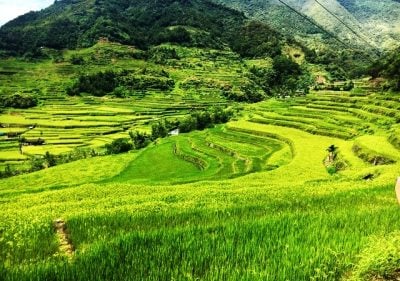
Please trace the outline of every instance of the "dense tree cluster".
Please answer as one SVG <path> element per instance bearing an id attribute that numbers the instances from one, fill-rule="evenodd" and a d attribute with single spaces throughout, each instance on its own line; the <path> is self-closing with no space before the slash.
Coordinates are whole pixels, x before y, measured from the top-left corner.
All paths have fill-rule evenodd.
<path id="1" fill-rule="evenodd" d="M 133 144 L 133 149 L 141 149 L 147 146 L 151 143 L 151 136 L 144 132 L 134 131 L 130 131 L 129 134 Z"/>
<path id="2" fill-rule="evenodd" d="M 42 156 L 37 155 L 30 158 L 28 162 L 28 167 L 25 169 L 14 169 L 11 165 L 7 165 L 3 171 L 0 171 L 0 178 L 6 178 L 22 174 L 29 173 L 41 170 L 55 166 L 67 163 L 100 155 L 98 152 L 93 149 L 81 148 L 77 148 L 72 151 L 63 154 L 57 155 L 47 152 Z M 22 137 L 19 141 L 23 141 Z"/>
<path id="3" fill-rule="evenodd" d="M 307 61 L 311 63 L 317 64 L 326 65 L 326 69 L 330 75 L 330 80 L 335 81 L 340 81 L 357 78 L 364 76 L 368 72 L 368 68 L 372 59 L 372 57 L 367 53 L 363 51 L 358 51 L 341 46 L 339 50 L 337 49 L 324 49 L 317 52 L 306 48 L 303 48 L 305 51 Z"/>
<path id="4" fill-rule="evenodd" d="M 241 85 L 239 90 L 235 90 L 231 88 L 223 89 L 222 93 L 227 99 L 239 102 L 245 102 L 252 103 L 259 102 L 265 99 L 266 98 L 266 94 L 265 93 L 260 87 L 255 80 L 254 77 L 251 77 L 252 81 L 250 81 Z"/>
<path id="5" fill-rule="evenodd" d="M 369 71 L 370 75 L 374 78 L 381 76 L 386 78 L 390 81 L 385 87 L 391 89 L 395 91 L 400 91 L 400 48 L 387 55 L 384 59 L 377 60 L 370 68 Z"/>
<path id="6" fill-rule="evenodd" d="M 117 75 L 114 71 L 107 71 L 105 72 L 100 72 L 95 74 L 87 75 L 83 75 L 79 77 L 77 82 L 71 87 L 67 89 L 67 94 L 72 96 L 74 95 L 78 95 L 81 93 L 89 93 L 96 96 L 103 96 L 111 92 L 115 89 L 117 85 L 116 81 Z"/>
<path id="7" fill-rule="evenodd" d="M 178 127 L 180 132 L 184 133 L 189 132 L 195 130 L 203 130 L 210 127 L 214 126 L 216 124 L 220 124 L 228 122 L 233 116 L 233 111 L 229 109 L 224 109 L 217 107 L 204 111 L 195 111 L 189 116 L 179 122 Z"/>
<path id="8" fill-rule="evenodd" d="M 121 138 L 114 140 L 112 143 L 108 144 L 105 145 L 106 153 L 107 154 L 117 154 L 124 153 L 130 151 L 133 147 L 132 143 L 130 143 L 129 139 L 125 138 Z"/>
<path id="9" fill-rule="evenodd" d="M 282 36 L 268 26 L 262 23 L 252 21 L 241 28 L 238 33 L 236 37 L 232 38 L 231 45 L 232 45 L 232 49 L 244 57 L 267 57 L 265 56 L 273 57 L 281 54 L 282 44 Z"/>
<path id="10" fill-rule="evenodd" d="M 130 91 L 138 91 L 136 90 L 145 91 L 151 89 L 165 91 L 173 89 L 175 84 L 174 80 L 170 78 L 167 72 L 163 71 L 159 73 L 153 73 L 155 72 L 147 73 L 147 69 L 144 69 L 140 72 L 132 72 L 124 70 L 119 72 L 111 71 L 100 72 L 92 74 L 81 75 L 75 83 L 71 87 L 67 88 L 67 94 L 72 96 L 79 95 L 82 93 L 88 93 L 97 96 L 102 96 L 113 93 L 118 97 L 125 97 L 129 95 Z"/>
<path id="11" fill-rule="evenodd" d="M 0 98 L 0 106 L 5 107 L 9 107 L 23 109 L 34 107 L 38 104 L 38 100 L 35 96 L 16 93 L 17 94 L 7 95 L 1 95 Z"/>
<path id="12" fill-rule="evenodd" d="M 258 67 L 252 67 L 250 70 L 251 73 L 250 78 L 258 84 L 268 96 L 281 94 L 290 95 L 298 92 L 303 93 L 307 93 L 312 81 L 309 73 L 298 64 L 282 54 L 278 56 L 274 57 L 272 68 Z"/>

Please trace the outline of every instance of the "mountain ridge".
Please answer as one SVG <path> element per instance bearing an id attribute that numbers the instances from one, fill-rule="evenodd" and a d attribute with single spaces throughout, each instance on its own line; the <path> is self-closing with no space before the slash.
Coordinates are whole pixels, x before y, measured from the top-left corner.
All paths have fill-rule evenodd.
<path id="1" fill-rule="evenodd" d="M 400 19 L 397 17 L 400 12 L 400 5 L 399 1 L 389 0 L 379 1 L 339 0 L 335 1 L 319 0 L 269 0 L 267 1 L 255 0 L 244 1 L 238 0 L 229 1 L 225 0 L 214 0 L 217 2 L 244 12 L 247 16 L 263 21 L 282 32 L 297 35 L 296 40 L 303 37 L 310 38 L 319 38 L 315 35 L 326 36 L 323 32 L 286 7 L 283 3 L 285 3 L 313 21 L 328 31 L 338 36 L 341 40 L 345 40 L 347 44 L 353 44 L 358 47 L 364 47 L 366 43 L 373 45 L 369 47 L 385 50 L 389 50 L 394 48 L 398 45 L 398 41 L 400 37 Z M 281 20 L 283 16 L 286 20 Z M 303 38 L 303 42 L 308 41 Z M 292 26 L 296 26 L 295 30 Z"/>
<path id="2" fill-rule="evenodd" d="M 0 28 L 0 48 L 7 50 L 16 50 L 20 52 L 24 52 L 43 46 L 57 49 L 83 47 L 92 46 L 101 37 L 107 37 L 110 41 L 114 41 L 143 48 L 166 41 L 172 37 L 183 36 L 173 39 L 186 41 L 188 34 L 179 34 L 173 32 L 169 27 L 183 25 L 201 29 L 209 33 L 209 38 L 203 38 L 206 42 L 202 42 L 203 45 L 217 45 L 213 40 L 229 37 L 231 32 L 243 24 L 245 17 L 242 13 L 206 0 L 154 1 L 150 2 L 141 0 L 136 1 L 122 0 L 105 1 L 101 0 L 64 0 L 57 1 L 49 7 L 39 12 L 31 12 L 19 17 Z"/>

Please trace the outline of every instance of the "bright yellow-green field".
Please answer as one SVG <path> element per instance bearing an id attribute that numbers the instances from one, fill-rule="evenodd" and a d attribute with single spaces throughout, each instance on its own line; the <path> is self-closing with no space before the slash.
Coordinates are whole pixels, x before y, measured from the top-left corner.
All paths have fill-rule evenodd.
<path id="1" fill-rule="evenodd" d="M 20 60 L 4 60 L 0 67 L 0 91 L 36 93 L 40 96 L 39 106 L 27 110 L 5 109 L 0 113 L 0 168 L 28 165 L 30 157 L 48 152 L 59 155 L 81 148 L 99 149 L 117 138 L 129 138 L 129 130 L 150 131 L 151 123 L 161 119 L 173 120 L 185 116 L 194 110 L 219 105 L 240 109 L 230 123 L 203 130 L 157 140 L 144 149 L 119 155 L 95 157 L 57 166 L 33 173 L 0 180 L 0 281 L 49 280 L 158 280 L 269 280 L 273 281 L 346 280 L 396 280 L 399 268 L 400 252 L 398 245 L 400 226 L 400 211 L 394 187 L 400 172 L 400 140 L 398 95 L 359 89 L 349 92 L 313 92 L 306 96 L 274 99 L 251 105 L 234 104 L 223 97 L 221 89 L 227 87 L 239 92 L 241 85 L 249 82 L 248 69 L 253 66 L 271 67 L 270 59 L 242 60 L 228 50 L 220 51 L 165 45 L 156 48 L 174 48 L 180 58 L 157 62 L 157 58 L 147 59 L 133 58 L 139 50 L 112 43 L 101 43 L 85 50 L 66 51 L 62 62 L 47 61 L 32 63 Z M 91 73 L 110 69 L 135 71 L 143 68 L 155 72 L 166 71 L 175 82 L 175 88 L 167 91 L 139 91 L 124 99 L 91 96 L 67 97 L 64 92 L 80 72 Z M 46 142 L 43 146 L 24 145 L 20 154 L 16 132 L 28 139 L 44 138 Z M 68 61 L 73 54 L 94 59 L 84 65 L 73 65 Z M 327 162 L 328 148 L 331 144 L 337 148 L 335 163 Z M 54 227 L 54 220 L 63 220 L 63 229 Z M 294 56 L 298 50 L 286 48 L 285 53 Z"/>
<path id="2" fill-rule="evenodd" d="M 0 184 L 0 275 L 5 280 L 291 280 L 390 280 L 399 268 L 398 233 L 400 229 L 400 211 L 393 186 L 400 173 L 399 151 L 392 139 L 393 130 L 364 114 L 354 114 L 353 110 L 369 111 L 365 106 L 380 102 L 378 93 L 367 93 L 349 106 L 353 94 L 349 92 L 318 92 L 306 97 L 268 101 L 246 107 L 237 120 L 215 128 L 163 139 L 140 151 L 121 155 L 92 158 L 50 168 L 39 172 L 2 180 Z M 328 156 L 327 147 L 336 145 L 340 159 L 346 163 L 344 168 L 331 175 L 323 163 Z M 74 249 L 72 256 L 60 247 L 59 237 L 53 227 L 53 221 L 60 218 L 65 221 L 67 237 Z M 379 164 L 370 157 L 392 158 L 391 164 Z M 361 152 L 354 152 L 355 145 L 361 147 Z M 394 117 L 384 115 L 395 125 Z"/>

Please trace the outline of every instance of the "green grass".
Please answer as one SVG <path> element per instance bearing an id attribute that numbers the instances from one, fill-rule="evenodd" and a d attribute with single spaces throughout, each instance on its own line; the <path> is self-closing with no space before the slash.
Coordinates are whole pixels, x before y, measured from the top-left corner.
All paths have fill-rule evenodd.
<path id="1" fill-rule="evenodd" d="M 358 262 L 354 271 L 349 280 L 353 281 L 372 280 L 394 280 L 398 278 L 398 263 L 400 250 L 399 247 L 399 239 L 400 235 L 398 231 L 395 231 L 387 235 L 377 235 L 371 238 L 367 247 L 362 251 L 360 260 Z"/>
<path id="2" fill-rule="evenodd" d="M 126 169 L 120 173 L 117 177 L 111 180 L 118 182 L 175 182 L 192 178 L 198 173 L 199 169 L 192 163 L 183 160 L 173 154 L 173 142 L 167 142 L 147 149 L 140 154 L 137 159 L 128 165 Z"/>
<path id="3" fill-rule="evenodd" d="M 396 117 L 396 97 L 372 93 L 320 92 L 304 97 L 281 100 L 273 99 L 244 107 L 235 120 L 225 125 L 158 140 L 142 150 L 125 154 L 87 159 L 0 181 L 0 279 L 8 281 L 39 280 L 91 280 L 96 276 L 97 280 L 315 280 L 362 280 L 391 274 L 399 269 L 397 242 L 400 229 L 399 210 L 394 191 L 394 183 L 400 172 Z M 137 129 L 148 132 L 151 121 L 167 116 L 172 119 L 186 115 L 193 107 L 207 107 L 217 103 L 227 104 L 208 84 L 230 83 L 234 88 L 247 79 L 243 73 L 247 66 L 265 64 L 269 61 L 234 61 L 229 51 L 202 50 L 181 47 L 176 50 L 182 58 L 162 66 L 153 62 L 137 60 L 119 60 L 112 67 L 165 69 L 179 82 L 171 93 L 150 92 L 127 100 L 87 97 L 68 98 L 60 94 L 51 95 L 51 86 L 60 89 L 61 74 L 70 77 L 83 67 L 43 62 L 38 66 L 22 61 L 9 61 L 5 66 L 15 66 L 16 78 L 0 76 L 1 81 L 10 80 L 2 87 L 28 90 L 36 84 L 28 78 L 28 71 L 33 71 L 37 84 L 45 93 L 39 107 L 26 110 L 7 110 L 0 115 L 0 123 L 14 124 L 8 130 L 24 130 L 34 122 L 39 126 L 24 133 L 25 137 L 42 137 L 49 142 L 43 147 L 23 147 L 26 154 L 63 153 L 77 146 L 99 147 L 119 137 L 128 137 L 127 131 Z M 2 137 L 0 144 L 1 168 L 7 163 L 23 163 L 26 156 L 19 154 L 17 141 Z M 70 241 L 76 250 L 71 259 L 60 248 L 52 222 L 60 217 L 65 220 Z M 323 163 L 328 155 L 327 148 L 334 144 L 348 167 L 331 176 Z M 101 53 L 104 47 L 123 52 L 120 45 L 97 46 L 90 49 L 69 51 L 66 56 L 77 53 L 84 56 Z M 183 89 L 180 83 L 197 77 L 204 84 L 198 89 Z M 383 156 L 394 160 L 378 166 L 361 155 Z M 98 66 L 87 65 L 87 73 L 111 67 L 105 63 Z M 354 152 L 354 146 L 359 146 L 362 150 Z"/>

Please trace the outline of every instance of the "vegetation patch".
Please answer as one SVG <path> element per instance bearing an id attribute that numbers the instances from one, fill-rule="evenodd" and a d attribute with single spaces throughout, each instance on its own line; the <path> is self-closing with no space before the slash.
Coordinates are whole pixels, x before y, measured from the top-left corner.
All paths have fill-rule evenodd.
<path id="1" fill-rule="evenodd" d="M 4 94 L 0 96 L 0 106 L 3 107 L 9 107 L 14 108 L 25 109 L 37 106 L 38 102 L 38 100 L 36 96 L 29 95 L 16 93 L 11 95 Z"/>
<path id="2" fill-rule="evenodd" d="M 80 76 L 77 82 L 71 87 L 67 89 L 67 94 L 71 96 L 78 95 L 82 93 L 88 93 L 97 96 L 104 96 L 104 95 L 113 93 L 118 97 L 123 97 L 130 96 L 132 91 L 142 90 L 141 91 L 155 90 L 166 91 L 171 90 L 174 86 L 174 80 L 170 79 L 168 73 L 163 72 L 157 76 L 150 76 L 151 73 L 147 73 L 146 70 L 142 70 L 140 74 L 127 71 L 123 71 L 118 73 L 111 71 L 101 72 L 94 74 Z"/>
<path id="3" fill-rule="evenodd" d="M 396 160 L 387 155 L 383 155 L 378 153 L 372 149 L 367 148 L 362 146 L 359 144 L 355 143 L 352 148 L 353 152 L 360 158 L 366 162 L 371 164 L 375 166 L 378 165 L 386 165 L 396 163 Z"/>
<path id="4" fill-rule="evenodd" d="M 327 149 L 328 155 L 324 161 L 324 164 L 329 174 L 332 175 L 347 168 L 348 165 L 344 159 L 343 159 L 338 147 L 332 144 Z"/>
<path id="5" fill-rule="evenodd" d="M 352 281 L 384 281 L 397 280 L 400 276 L 400 268 L 399 264 L 400 256 L 400 232 L 396 231 L 389 234 L 381 236 L 375 236 L 369 239 L 369 242 L 360 254 L 360 258 L 350 276 L 347 280 Z"/>

